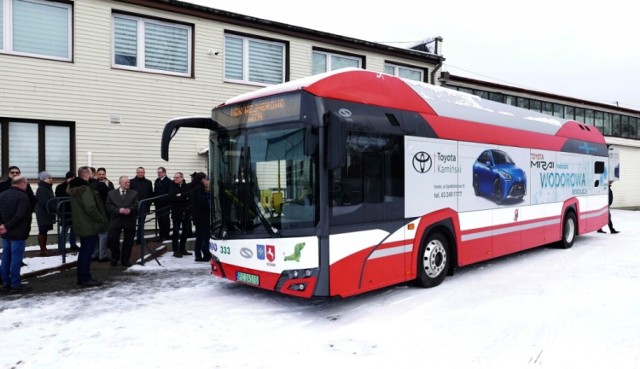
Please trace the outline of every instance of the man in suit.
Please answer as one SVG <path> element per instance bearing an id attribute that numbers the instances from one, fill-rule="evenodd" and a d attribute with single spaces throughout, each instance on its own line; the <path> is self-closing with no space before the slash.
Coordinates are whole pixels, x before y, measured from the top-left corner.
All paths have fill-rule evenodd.
<path id="1" fill-rule="evenodd" d="M 137 216 L 138 202 L 138 195 L 136 191 L 130 189 L 130 182 L 128 176 L 121 176 L 119 179 L 119 188 L 111 191 L 108 193 L 106 202 L 107 210 L 110 215 L 109 232 L 108 241 L 112 257 L 111 266 L 115 266 L 120 259 L 122 266 L 131 267 L 130 260 L 135 233 Z M 120 251 L 120 234 L 124 231 L 122 246 L 122 254 Z"/>
<path id="2" fill-rule="evenodd" d="M 173 182 L 166 175 L 166 169 L 163 167 L 158 167 L 157 172 L 158 177 L 155 181 L 154 188 L 154 196 L 158 196 L 165 195 L 165 196 L 155 201 L 155 206 L 157 213 L 160 240 L 164 241 L 170 238 L 170 211 L 169 207 L 170 203 L 168 196 Z"/>

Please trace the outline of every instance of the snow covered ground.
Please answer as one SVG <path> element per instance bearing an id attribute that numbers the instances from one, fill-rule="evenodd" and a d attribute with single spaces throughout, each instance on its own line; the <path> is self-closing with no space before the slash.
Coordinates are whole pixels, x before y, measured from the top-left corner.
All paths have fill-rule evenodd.
<path id="1" fill-rule="evenodd" d="M 612 210 L 614 224 L 622 233 L 615 235 L 593 233 L 579 237 L 572 249 L 564 250 L 544 247 L 461 269 L 436 289 L 423 289 L 409 285 L 398 286 L 347 299 L 308 300 L 284 296 L 210 277 L 207 264 L 195 264 L 191 258 L 175 259 L 168 254 L 161 258 L 162 268 L 153 262 L 129 268 L 126 281 L 107 284 L 100 288 L 61 293 L 0 296 L 0 368 L 279 368 L 386 368 L 398 366 L 464 368 L 640 368 L 640 212 Z"/>

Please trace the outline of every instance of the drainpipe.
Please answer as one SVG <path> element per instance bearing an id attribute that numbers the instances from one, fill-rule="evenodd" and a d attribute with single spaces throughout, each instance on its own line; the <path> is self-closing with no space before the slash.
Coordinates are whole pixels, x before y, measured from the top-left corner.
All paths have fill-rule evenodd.
<path id="1" fill-rule="evenodd" d="M 432 85 L 436 85 L 435 80 L 435 76 L 438 71 L 443 65 L 443 59 L 441 59 L 439 63 L 436 66 L 431 73 L 431 83 Z"/>

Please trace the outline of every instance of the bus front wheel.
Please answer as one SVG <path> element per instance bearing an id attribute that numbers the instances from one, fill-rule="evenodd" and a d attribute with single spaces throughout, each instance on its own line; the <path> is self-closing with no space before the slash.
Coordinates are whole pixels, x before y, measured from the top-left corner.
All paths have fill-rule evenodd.
<path id="1" fill-rule="evenodd" d="M 442 283 L 447 274 L 451 264 L 451 256 L 449 242 L 443 234 L 437 232 L 428 236 L 425 242 L 421 245 L 417 263 L 417 282 L 422 286 L 428 288 L 435 287 Z"/>

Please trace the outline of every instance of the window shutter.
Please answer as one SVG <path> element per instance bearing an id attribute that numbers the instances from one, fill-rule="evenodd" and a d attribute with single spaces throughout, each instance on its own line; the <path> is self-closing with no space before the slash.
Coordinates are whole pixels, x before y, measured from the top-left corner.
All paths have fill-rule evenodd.
<path id="1" fill-rule="evenodd" d="M 314 52 L 313 55 L 313 61 L 312 59 L 313 67 L 312 74 L 318 74 L 323 73 L 327 71 L 327 55 L 325 54 L 318 53 Z"/>
<path id="2" fill-rule="evenodd" d="M 395 75 L 395 67 L 390 65 L 385 65 L 384 68 L 384 73 L 392 75 Z"/>
<path id="3" fill-rule="evenodd" d="M 180 73 L 188 73 L 188 46 L 189 42 L 187 29 L 154 23 L 145 22 L 145 68 L 175 72 Z"/>
<path id="4" fill-rule="evenodd" d="M 236 80 L 243 80 L 243 43 L 242 39 L 234 37 L 226 36 L 225 39 L 225 53 L 224 57 L 225 69 L 225 79 Z"/>
<path id="5" fill-rule="evenodd" d="M 4 49 L 3 40 L 3 5 L 1 0 L 0 1 L 0 50 L 2 50 Z"/>
<path id="6" fill-rule="evenodd" d="M 283 50 L 282 46 L 263 42 L 253 41 L 249 41 L 249 81 L 267 84 L 277 84 L 283 82 Z"/>
<path id="7" fill-rule="evenodd" d="M 18 0 L 13 0 L 13 50 L 17 52 L 44 55 L 68 59 L 70 59 L 69 8 L 65 6 Z"/>
<path id="8" fill-rule="evenodd" d="M 129 66 L 137 66 L 137 21 L 118 17 L 114 17 L 114 44 L 115 64 Z"/>
<path id="9" fill-rule="evenodd" d="M 398 76 L 402 78 L 419 81 L 422 81 L 422 73 L 419 71 L 409 69 L 405 68 L 399 68 L 398 71 Z"/>
<path id="10" fill-rule="evenodd" d="M 45 127 L 45 168 L 53 176 L 63 178 L 71 166 L 70 163 L 70 127 L 52 126 L 49 125 Z"/>
<path id="11" fill-rule="evenodd" d="M 8 140 L 9 158 L 11 158 L 11 164 L 19 167 L 22 175 L 30 179 L 37 178 L 38 172 L 38 124 L 28 123 L 10 122 Z"/>
<path id="12" fill-rule="evenodd" d="M 348 67 L 359 67 L 359 61 L 352 58 L 348 58 L 334 55 L 332 55 L 331 64 L 331 70 L 336 70 Z"/>

